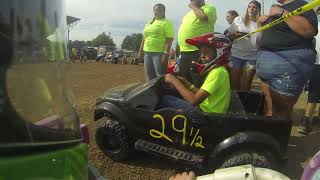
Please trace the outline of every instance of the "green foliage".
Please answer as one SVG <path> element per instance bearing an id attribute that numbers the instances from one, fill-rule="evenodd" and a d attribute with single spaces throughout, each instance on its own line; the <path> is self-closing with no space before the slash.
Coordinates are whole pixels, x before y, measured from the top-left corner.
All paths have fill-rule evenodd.
<path id="1" fill-rule="evenodd" d="M 131 35 L 127 35 L 124 39 L 121 46 L 121 49 L 125 49 L 134 51 L 138 51 L 143 37 L 144 36 L 140 33 L 137 34 L 135 33 Z"/>
<path id="2" fill-rule="evenodd" d="M 71 41 L 70 39 L 69 44 L 70 51 L 73 48 L 77 48 L 75 49 L 79 50 L 86 46 L 93 47 L 106 46 L 108 50 L 114 50 L 116 47 L 116 45 L 113 40 L 111 36 L 110 35 L 106 35 L 104 32 L 100 34 L 95 38 L 91 41 L 78 41 L 80 40 Z"/>
<path id="3" fill-rule="evenodd" d="M 70 42 L 71 49 L 74 48 L 78 49 L 79 50 L 84 47 L 86 46 L 86 42 L 84 41 L 74 40 L 76 41 L 71 41 L 71 44 Z"/>
<path id="4" fill-rule="evenodd" d="M 106 46 L 111 49 L 115 49 L 116 45 L 113 40 L 111 36 L 110 35 L 106 35 L 104 32 L 100 34 L 95 38 L 91 41 L 92 45 L 92 46 L 97 47 L 102 46 Z"/>
<path id="5" fill-rule="evenodd" d="M 86 46 L 87 46 L 91 47 L 92 45 L 92 41 L 87 41 L 85 42 Z"/>

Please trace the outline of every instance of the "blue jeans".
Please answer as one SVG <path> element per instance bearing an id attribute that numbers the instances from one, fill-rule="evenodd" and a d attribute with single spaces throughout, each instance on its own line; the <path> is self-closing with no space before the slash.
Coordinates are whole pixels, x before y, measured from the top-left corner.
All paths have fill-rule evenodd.
<path id="1" fill-rule="evenodd" d="M 240 70 L 241 69 L 243 69 L 243 67 L 248 67 L 250 69 L 256 69 L 256 64 L 257 60 L 253 60 L 243 59 L 231 56 L 230 61 L 229 63 L 230 67 Z"/>
<path id="2" fill-rule="evenodd" d="M 144 59 L 144 65 L 145 73 L 147 81 L 149 81 L 157 77 L 164 75 L 166 71 L 166 64 L 161 63 L 161 61 L 163 54 L 162 52 L 145 52 Z"/>
<path id="3" fill-rule="evenodd" d="M 166 95 L 161 98 L 160 105 L 161 108 L 166 107 L 175 107 L 181 109 L 188 110 L 192 110 L 201 112 L 201 111 L 198 106 L 194 106 L 188 102 L 183 99 L 174 96 L 168 95 Z"/>
<path id="4" fill-rule="evenodd" d="M 269 85 L 271 90 L 279 94 L 287 96 L 299 96 L 303 90 L 305 84 L 311 77 L 312 72 L 316 58 L 316 55 L 314 51 L 310 49 L 295 49 L 296 50 L 273 51 L 260 51 L 257 62 L 257 76 L 261 78 L 261 80 L 267 82 Z"/>

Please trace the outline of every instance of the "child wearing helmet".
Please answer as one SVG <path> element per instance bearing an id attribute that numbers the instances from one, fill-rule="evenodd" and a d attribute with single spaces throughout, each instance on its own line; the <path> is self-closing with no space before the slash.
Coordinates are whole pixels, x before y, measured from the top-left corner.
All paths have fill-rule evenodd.
<path id="1" fill-rule="evenodd" d="M 221 34 L 209 33 L 191 39 L 187 39 L 186 42 L 191 45 L 197 46 L 200 50 L 200 60 L 205 64 L 204 68 L 200 71 L 199 76 L 204 78 L 204 82 L 199 89 L 197 88 L 189 82 L 181 77 L 170 74 L 165 74 L 165 82 L 173 85 L 184 99 L 181 99 L 174 96 L 168 95 L 163 96 L 161 103 L 162 106 L 171 107 L 176 107 L 184 109 L 199 109 L 203 112 L 210 113 L 226 113 L 228 109 L 230 100 L 230 84 L 229 75 L 224 65 L 225 65 L 230 54 L 231 42 L 227 37 Z"/>

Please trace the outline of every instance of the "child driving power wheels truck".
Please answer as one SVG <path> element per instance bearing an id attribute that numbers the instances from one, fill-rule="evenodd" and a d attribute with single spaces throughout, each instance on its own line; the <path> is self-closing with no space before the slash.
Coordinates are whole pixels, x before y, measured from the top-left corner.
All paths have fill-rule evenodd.
<path id="1" fill-rule="evenodd" d="M 186 43 L 196 46 L 200 49 L 200 60 L 205 65 L 199 75 L 200 78 L 204 77 L 204 82 L 199 89 L 189 82 L 181 77 L 170 74 L 165 74 L 165 82 L 174 86 L 183 98 L 183 99 L 174 96 L 168 95 L 163 96 L 160 104 L 165 107 L 176 107 L 186 109 L 201 110 L 202 112 L 215 113 L 225 113 L 227 112 L 230 100 L 230 86 L 229 75 L 224 65 L 225 65 L 230 54 L 231 42 L 225 35 L 214 33 L 209 33 L 190 39 L 186 39 Z"/>

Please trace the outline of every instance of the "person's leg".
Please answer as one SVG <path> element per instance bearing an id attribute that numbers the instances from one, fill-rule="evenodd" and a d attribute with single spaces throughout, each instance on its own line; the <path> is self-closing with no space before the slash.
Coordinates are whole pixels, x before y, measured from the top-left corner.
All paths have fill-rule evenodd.
<path id="1" fill-rule="evenodd" d="M 300 132 L 304 134 L 308 134 L 312 129 L 312 123 L 314 122 L 315 118 L 313 117 L 317 103 L 320 99 L 320 82 L 319 84 L 320 76 L 320 66 L 318 66 L 316 65 L 312 73 L 312 76 L 309 82 L 308 102 L 307 105 L 305 112 L 305 116 L 301 119 L 301 124 L 302 128 L 297 130 Z"/>
<path id="2" fill-rule="evenodd" d="M 280 118 L 290 119 L 290 115 L 292 111 L 293 107 L 297 101 L 299 97 L 299 95 L 297 96 L 288 96 L 282 95 L 272 90 L 270 90 L 271 97 L 272 101 L 272 108 L 273 106 L 272 115 L 273 117 Z"/>
<path id="3" fill-rule="evenodd" d="M 257 76 L 259 77 L 262 82 L 262 84 L 261 89 L 264 94 L 265 98 L 265 105 L 264 109 L 265 113 L 264 115 L 270 117 L 272 116 L 272 101 L 270 91 L 270 85 L 268 81 L 268 80 L 272 80 L 273 76 L 274 78 L 274 73 L 272 70 L 274 62 L 273 59 L 277 57 L 274 54 L 274 53 L 266 51 L 260 51 L 257 58 L 256 68 L 257 72 Z"/>
<path id="4" fill-rule="evenodd" d="M 263 94 L 264 92 L 265 98 L 265 111 L 264 109 L 265 113 L 264 116 L 271 117 L 272 115 L 272 101 L 270 91 L 269 84 L 266 82 L 262 82 L 262 86 L 261 86 Z"/>
<path id="5" fill-rule="evenodd" d="M 157 77 L 159 77 L 165 74 L 166 70 L 167 66 L 166 68 L 166 64 L 163 64 L 161 61 L 163 54 L 164 53 L 154 53 L 153 57 L 152 58 L 153 64 L 156 74 Z"/>
<path id="6" fill-rule="evenodd" d="M 255 67 L 256 69 L 256 60 L 247 60 L 246 63 L 245 67 L 243 68 L 243 72 L 241 78 L 241 85 L 240 90 L 250 91 L 248 90 L 250 90 L 253 79 L 256 72 Z"/>
<path id="7" fill-rule="evenodd" d="M 181 76 L 188 80 L 190 82 L 192 82 L 192 77 L 190 73 L 190 69 L 191 67 L 192 61 L 198 61 L 200 56 L 198 51 L 193 51 L 195 52 L 180 52 L 181 56 L 179 60 L 180 64 L 180 66 L 179 68 Z"/>
<path id="8" fill-rule="evenodd" d="M 230 75 L 231 89 L 234 90 L 240 90 L 241 84 L 241 79 L 243 72 L 244 60 L 235 57 L 231 57 L 230 62 L 231 63 L 229 63 L 231 67 L 230 70 Z"/>
<path id="9" fill-rule="evenodd" d="M 311 131 L 313 119 L 313 116 L 316 105 L 316 103 L 307 103 L 307 106 L 305 112 L 305 116 L 302 118 L 300 123 L 301 127 L 302 128 L 298 128 L 297 131 L 303 134 L 307 134 L 306 135 L 310 133 Z"/>
<path id="10" fill-rule="evenodd" d="M 180 63 L 179 65 L 180 75 L 186 79 L 191 82 L 191 77 L 189 77 L 189 71 L 192 61 L 189 57 L 188 59 L 188 55 L 183 53 L 182 51 L 180 57 L 179 61 Z"/>
<path id="11" fill-rule="evenodd" d="M 320 103 L 320 65 L 318 64 L 316 64 L 312 74 L 312 77 L 309 83 L 309 87 L 311 95 L 310 95 L 311 100 L 310 101 L 315 104 L 315 108 L 317 103 Z M 318 113 L 315 119 L 320 120 L 320 104 L 319 106 Z"/>
<path id="12" fill-rule="evenodd" d="M 145 52 L 144 59 L 144 68 L 145 72 L 146 80 L 149 81 L 155 78 L 156 76 L 156 75 L 153 64 L 152 55 L 151 53 Z"/>
<path id="13" fill-rule="evenodd" d="M 290 114 L 294 105 L 299 97 L 307 80 L 311 77 L 315 55 L 313 51 L 308 49 L 303 49 L 299 50 L 293 50 L 272 52 L 268 52 L 262 51 L 258 57 L 257 70 L 257 74 L 263 81 L 267 81 L 269 85 L 272 102 L 272 113 L 273 117 L 282 118 L 290 118 Z"/>
<path id="14" fill-rule="evenodd" d="M 316 103 L 307 103 L 307 106 L 305 112 L 305 117 L 310 118 L 312 118 L 314 113 L 314 111 L 316 107 Z"/>
<path id="15" fill-rule="evenodd" d="M 166 95 L 162 97 L 160 101 L 160 108 L 167 107 L 174 107 L 184 109 L 189 109 L 194 108 L 196 107 L 192 106 L 193 105 L 183 99 L 181 99 L 177 97 L 169 95 Z"/>
<path id="16" fill-rule="evenodd" d="M 314 68 L 314 64 L 315 56 L 314 52 L 310 49 L 302 49 L 298 50 L 291 50 L 278 52 L 278 60 L 282 60 L 281 64 L 277 64 L 282 71 L 276 76 L 270 85 L 272 101 L 273 111 L 273 115 L 277 117 L 289 118 L 291 112 L 294 106 L 303 90 L 304 86 L 308 80 L 312 77 L 312 72 Z"/>

